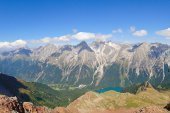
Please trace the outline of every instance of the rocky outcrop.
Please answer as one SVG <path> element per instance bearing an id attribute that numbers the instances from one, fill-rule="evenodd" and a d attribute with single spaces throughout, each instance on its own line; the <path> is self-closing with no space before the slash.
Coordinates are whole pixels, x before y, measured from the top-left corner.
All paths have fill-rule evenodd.
<path id="1" fill-rule="evenodd" d="M 36 112 L 34 113 L 51 113 L 51 110 L 49 108 L 41 106 L 37 106 L 35 109 Z"/>
<path id="2" fill-rule="evenodd" d="M 168 111 L 167 110 L 162 108 L 163 107 L 152 106 L 150 107 L 145 107 L 138 110 L 133 113 L 168 113 Z"/>
<path id="3" fill-rule="evenodd" d="M 29 102 L 24 102 L 23 104 L 24 112 L 27 113 L 50 113 L 51 112 L 47 107 L 39 106 L 34 106 L 33 103 Z"/>
<path id="4" fill-rule="evenodd" d="M 46 107 L 42 106 L 35 106 L 30 102 L 26 102 L 22 103 L 18 101 L 17 97 L 9 97 L 2 95 L 0 95 L 0 113 L 51 113 L 51 110 Z"/>
<path id="5" fill-rule="evenodd" d="M 165 108 L 166 109 L 169 111 L 170 111 L 170 103 L 166 105 Z"/>
<path id="6" fill-rule="evenodd" d="M 34 107 L 32 103 L 28 102 L 24 102 L 23 105 L 23 109 L 24 107 L 25 112 L 29 112 L 32 113 L 34 109 Z"/>
<path id="7" fill-rule="evenodd" d="M 12 113 L 10 112 L 24 113 L 24 110 L 21 103 L 19 103 L 17 98 L 15 97 L 9 97 L 2 95 L 0 97 L 0 113 Z"/>

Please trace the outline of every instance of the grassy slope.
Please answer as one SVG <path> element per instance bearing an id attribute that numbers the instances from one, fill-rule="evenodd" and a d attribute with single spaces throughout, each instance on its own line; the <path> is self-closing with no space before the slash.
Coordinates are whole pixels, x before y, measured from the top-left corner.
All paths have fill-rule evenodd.
<path id="1" fill-rule="evenodd" d="M 37 105 L 44 105 L 49 107 L 53 107 L 51 108 L 58 106 L 66 106 L 68 104 L 68 100 L 66 96 L 65 98 L 65 95 L 61 95 L 63 94 L 59 92 L 52 89 L 46 85 L 38 83 L 28 82 L 23 82 L 22 80 L 22 82 L 26 87 L 27 85 L 27 89 L 21 88 L 19 89 L 20 93 L 22 93 L 28 95 L 30 99 L 30 101 Z M 24 102 L 24 99 L 23 100 Z"/>
<path id="2" fill-rule="evenodd" d="M 145 91 L 139 92 L 139 93 L 135 95 L 136 94 L 124 93 L 120 93 L 112 91 L 104 92 L 106 93 L 101 93 L 101 94 L 93 92 L 89 92 L 79 98 L 73 102 L 67 107 L 70 109 L 77 109 L 75 108 L 87 110 L 90 109 L 110 109 L 127 108 L 133 108 L 149 106 L 153 105 L 160 106 L 164 106 L 168 103 L 170 99 L 170 95 L 167 94 L 169 93 L 161 93 L 157 91 L 152 88 L 147 88 L 147 90 Z"/>
<path id="3" fill-rule="evenodd" d="M 20 82 L 29 88 L 25 89 L 21 88 L 20 91 L 20 92 L 25 94 L 29 96 L 31 102 L 35 103 L 37 105 L 43 105 L 53 108 L 57 106 L 67 106 L 68 104 L 76 99 L 82 95 L 89 90 L 87 89 L 71 89 L 59 90 L 55 90 L 48 86 L 40 83 L 28 82 L 22 81 Z"/>
<path id="4" fill-rule="evenodd" d="M 22 80 L 19 80 L 13 77 L 7 75 L 1 74 L 0 75 L 0 86 L 2 86 L 6 88 L 12 95 L 12 96 L 16 96 L 22 101 L 28 101 L 32 102 L 37 105 L 43 105 L 48 107 L 53 108 L 57 106 L 66 106 L 71 102 L 80 96 L 84 94 L 87 90 L 88 89 L 84 89 L 78 90 L 80 89 L 66 90 L 55 90 L 46 85 L 39 83 L 30 82 L 26 82 Z M 1 94 L 6 94 L 1 91 L 0 90 Z"/>

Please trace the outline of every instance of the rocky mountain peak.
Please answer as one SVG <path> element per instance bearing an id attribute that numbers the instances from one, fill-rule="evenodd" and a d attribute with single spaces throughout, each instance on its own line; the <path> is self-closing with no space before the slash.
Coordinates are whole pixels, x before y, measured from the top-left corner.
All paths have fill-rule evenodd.
<path id="1" fill-rule="evenodd" d="M 138 45 L 143 46 L 148 46 L 150 44 L 146 42 L 143 42 Z"/>
<path id="2" fill-rule="evenodd" d="M 4 52 L 2 52 L 2 55 L 5 56 L 9 56 L 20 55 L 24 55 L 29 56 L 32 52 L 32 50 L 28 48 L 22 47 L 24 48 L 19 48 L 15 50 Z"/>
<path id="3" fill-rule="evenodd" d="M 84 41 L 80 42 L 77 46 L 76 44 L 75 48 L 80 50 L 77 52 L 79 53 L 84 50 L 86 50 L 92 52 L 93 52 L 93 51 L 88 44 Z"/>
<path id="4" fill-rule="evenodd" d="M 74 47 L 88 47 L 88 44 L 84 41 L 81 42 Z"/>
<path id="5" fill-rule="evenodd" d="M 57 46 L 53 44 L 48 44 L 43 47 L 45 49 L 57 49 Z"/>
<path id="6" fill-rule="evenodd" d="M 133 49 L 145 48 L 150 45 L 146 42 L 142 42 L 144 43 L 140 43 L 133 45 Z"/>
<path id="7" fill-rule="evenodd" d="M 32 50 L 28 48 L 20 48 L 16 51 L 14 52 L 17 54 L 30 55 L 32 52 Z"/>

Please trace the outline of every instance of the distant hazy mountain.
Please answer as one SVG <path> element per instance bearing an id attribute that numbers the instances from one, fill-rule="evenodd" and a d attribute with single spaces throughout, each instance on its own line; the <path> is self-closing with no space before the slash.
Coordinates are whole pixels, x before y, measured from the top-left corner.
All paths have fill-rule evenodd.
<path id="1" fill-rule="evenodd" d="M 0 54 L 0 71 L 7 74 L 29 81 L 41 82 L 46 84 L 51 83 L 56 83 L 76 85 L 88 85 L 101 87 L 114 86 L 119 86 L 123 87 L 138 83 L 142 83 L 148 81 L 152 84 L 157 86 L 161 84 L 162 85 L 170 83 L 170 46 L 164 44 L 156 43 L 148 44 L 150 43 L 129 44 L 125 44 L 109 42 L 98 41 L 88 44 L 84 41 L 79 44 L 75 46 L 71 45 L 56 46 L 51 44 L 41 47 L 35 49 L 23 48 L 8 52 L 4 52 Z"/>

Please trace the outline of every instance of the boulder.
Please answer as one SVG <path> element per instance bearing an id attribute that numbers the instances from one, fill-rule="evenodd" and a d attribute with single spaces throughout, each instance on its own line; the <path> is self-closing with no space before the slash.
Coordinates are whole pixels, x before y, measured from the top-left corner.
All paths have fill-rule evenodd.
<path id="1" fill-rule="evenodd" d="M 34 106 L 33 105 L 31 102 L 24 102 L 23 105 L 24 111 L 27 113 L 32 113 L 33 111 Z"/>
<path id="2" fill-rule="evenodd" d="M 166 109 L 169 111 L 170 111 L 170 103 L 166 105 L 165 108 Z"/>
<path id="3" fill-rule="evenodd" d="M 145 107 L 138 110 L 133 113 L 167 113 L 169 112 L 165 109 L 161 107 L 155 106 L 148 106 L 150 107 Z"/>
<path id="4" fill-rule="evenodd" d="M 0 113 L 10 113 L 11 112 L 24 113 L 24 110 L 22 106 L 22 103 L 19 103 L 18 99 L 15 97 L 9 97 L 2 95 L 0 95 Z"/>

